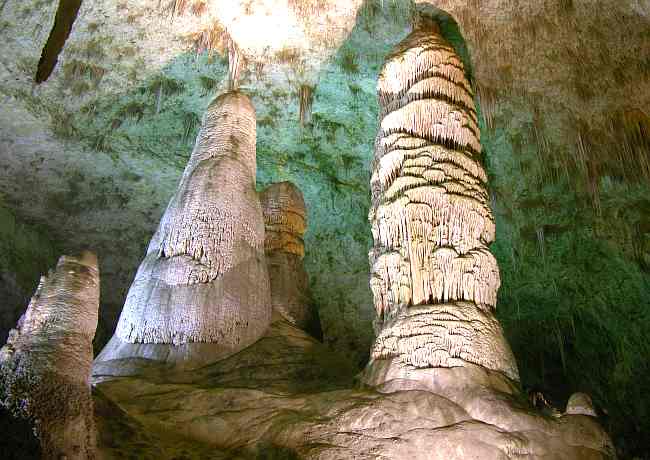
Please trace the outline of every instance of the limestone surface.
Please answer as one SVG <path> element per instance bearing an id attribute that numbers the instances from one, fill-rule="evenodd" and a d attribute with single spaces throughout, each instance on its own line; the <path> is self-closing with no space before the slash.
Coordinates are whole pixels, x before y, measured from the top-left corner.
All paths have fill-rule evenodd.
<path id="1" fill-rule="evenodd" d="M 102 427 L 100 451 L 106 458 L 119 458 L 126 452 L 145 458 L 152 457 L 170 458 L 181 454 L 190 459 L 225 458 L 244 460 L 264 458 L 401 460 L 512 459 L 613 459 L 611 443 L 594 416 L 568 414 L 558 418 L 545 417 L 504 393 L 477 390 L 477 385 L 467 386 L 467 392 L 457 391 L 454 400 L 422 386 L 394 390 L 390 388 L 351 388 L 351 370 L 340 366 L 343 360 L 304 332 L 277 315 L 265 337 L 240 353 L 197 370 L 170 370 L 160 363 L 126 359 L 120 371 L 95 377 L 96 397 L 103 410 L 98 416 L 98 426 Z M 468 368 L 445 368 L 432 381 L 467 383 Z M 474 381 L 490 378 L 487 372 L 474 365 Z"/>
<path id="2" fill-rule="evenodd" d="M 498 268 L 487 247 L 495 235 L 485 189 L 485 174 L 480 166 L 478 134 L 471 129 L 471 107 L 459 105 L 463 97 L 443 99 L 448 85 L 410 94 L 402 87 L 436 75 L 437 66 L 458 68 L 452 49 L 443 42 L 432 23 L 424 20 L 389 59 L 378 85 L 386 107 L 395 102 L 382 121 L 373 176 L 373 208 L 371 212 L 374 239 L 372 287 L 382 328 L 363 380 L 372 385 L 351 389 L 338 360 L 296 326 L 295 317 L 281 308 L 291 292 L 275 290 L 276 300 L 283 296 L 266 336 L 237 354 L 195 370 L 169 369 L 158 363 L 125 358 L 113 368 L 94 368 L 97 393 L 123 410 L 122 423 L 141 426 L 157 440 L 175 436 L 193 445 L 184 455 L 197 459 L 211 446 L 232 458 L 371 459 L 602 459 L 614 457 L 612 443 L 591 412 L 587 413 L 584 395 L 573 396 L 564 415 L 553 418 L 537 413 L 519 396 L 516 364 L 493 313 L 499 281 Z M 267 253 L 282 252 L 299 258 L 303 255 L 304 207 L 296 190 L 287 183 L 271 187 L 263 193 Z M 106 453 L 129 450 L 131 440 L 125 439 L 122 446 L 107 446 Z M 392 161 L 381 162 L 384 155 L 399 152 Z M 110 420 L 101 425 L 110 430 Z"/>
<path id="3" fill-rule="evenodd" d="M 198 16 L 194 5 L 208 3 L 219 6 L 225 2 L 153 2 L 146 0 L 111 0 L 85 3 L 57 69 L 48 82 L 34 88 L 33 78 L 40 53 L 54 18 L 55 1 L 45 5 L 40 0 L 1 1 L 3 51 L 0 57 L 2 88 L 0 179 L 3 196 L 24 218 L 39 225 L 69 251 L 88 244 L 101 254 L 104 291 L 102 316 L 106 329 L 115 325 L 114 307 L 120 307 L 136 267 L 182 170 L 165 162 L 177 161 L 178 138 L 151 137 L 145 142 L 131 136 L 135 130 L 162 131 L 153 123 L 162 118 L 150 107 L 160 106 L 160 98 L 147 101 L 146 116 L 127 118 L 122 127 L 111 132 L 112 114 L 120 110 L 122 101 L 139 101 L 144 90 L 137 85 L 162 75 L 179 79 L 187 89 L 168 103 L 169 111 L 179 108 L 203 110 L 195 70 L 180 74 L 177 69 L 193 66 L 172 61 L 181 53 L 206 58 L 198 44 L 208 42 L 223 23 L 215 24 L 213 15 Z M 512 176 L 511 184 L 537 183 L 529 161 L 514 169 L 505 166 L 509 132 L 535 155 L 549 169 L 565 159 L 594 159 L 597 185 L 605 150 L 626 156 L 629 149 L 621 148 L 611 118 L 649 105 L 647 70 L 649 3 L 636 0 L 603 0 L 598 9 L 589 1 L 434 0 L 429 2 L 452 13 L 468 43 L 482 111 L 495 132 L 483 131 L 499 141 L 489 147 L 500 156 L 491 166 L 492 174 Z M 361 310 L 367 319 L 365 262 L 357 254 L 344 274 L 318 280 L 314 287 L 332 343 L 359 355 L 358 337 L 366 337 L 367 323 L 359 324 L 354 314 Z M 323 196 L 322 211 L 309 221 L 313 228 L 328 228 L 335 219 L 343 220 L 342 233 L 357 236 L 364 227 L 348 218 L 358 207 L 354 201 L 350 214 L 335 215 L 336 207 L 366 191 L 333 181 L 336 193 L 333 197 L 313 179 L 312 169 L 303 169 L 305 196 Z M 329 240 L 312 231 L 322 248 L 322 259 L 308 267 L 313 278 L 341 263 L 340 257 L 327 264 L 327 254 L 366 250 L 366 241 L 341 240 L 333 231 Z M 367 107 L 351 112 L 338 105 L 344 93 L 331 88 L 318 90 L 315 106 L 319 116 L 341 110 L 343 120 L 361 119 Z M 258 93 L 281 108 L 292 106 L 289 97 L 276 97 L 276 90 L 295 91 L 295 86 L 282 86 L 278 70 L 265 66 Z M 362 49 L 357 63 L 361 72 L 349 79 L 360 84 L 365 99 L 368 78 L 374 80 L 374 68 L 368 64 L 373 53 L 383 57 L 383 51 Z M 494 198 L 507 210 L 515 210 L 514 229 L 528 222 L 517 213 L 520 195 L 503 193 Z M 632 201 L 626 192 L 615 195 L 613 217 L 604 217 L 605 226 L 621 222 L 619 211 Z M 384 43 L 398 41 L 399 33 L 381 25 L 368 42 Z M 315 27 L 304 26 L 319 39 L 340 23 L 336 17 Z M 89 138 L 88 132 L 120 141 L 115 150 L 103 151 L 102 137 Z M 277 55 L 309 61 L 302 46 Z M 365 155 L 351 169 L 351 176 L 366 177 Z M 328 4 L 327 2 L 273 2 L 279 12 L 279 5 Z M 190 5 L 172 16 L 168 9 L 171 3 Z M 577 150 L 574 142 L 580 130 L 587 149 Z M 218 79 L 213 68 L 202 68 L 200 76 Z M 637 161 L 619 160 L 619 164 L 642 171 Z M 57 133 L 77 131 L 81 136 L 62 140 Z M 85 132 L 80 120 L 101 119 Z M 242 12 L 250 5 L 266 2 L 234 1 Z M 523 241 L 507 236 L 504 245 L 513 248 Z M 329 149 L 317 152 L 319 156 L 339 161 Z M 617 371 L 603 364 L 603 380 Z M 263 19 L 265 12 L 259 7 L 247 13 Z M 70 193 L 81 189 L 82 200 L 69 200 Z M 299 139 L 286 135 L 290 148 L 300 144 Z M 407 2 L 383 1 L 384 9 Z M 301 20 L 319 22 L 319 15 L 307 15 Z M 366 27 L 361 13 L 354 29 Z M 345 325 L 334 330 L 330 316 Z M 638 432 L 638 425 L 625 419 L 625 425 Z M 589 150 L 589 142 L 603 147 L 601 151 Z M 518 325 L 517 334 L 525 336 L 526 325 Z M 608 267 L 607 256 L 596 264 Z M 338 43 L 326 52 L 335 54 Z M 137 140 L 124 146 L 127 138 Z M 276 171 L 274 162 L 266 169 Z M 353 152 L 344 146 L 339 152 Z"/>
<path id="4" fill-rule="evenodd" d="M 93 353 L 92 344 L 98 319 L 99 299 L 99 275 L 96 255 L 86 252 L 79 257 L 61 256 L 55 270 L 43 277 L 30 303 L 15 328 L 11 330 L 7 342 L 0 351 L 0 389 L 2 396 L 1 403 L 15 414 L 29 419 L 34 422 L 35 432 L 40 441 L 44 459 L 59 459 L 64 458 L 82 460 L 95 458 L 95 430 L 90 383 Z"/>

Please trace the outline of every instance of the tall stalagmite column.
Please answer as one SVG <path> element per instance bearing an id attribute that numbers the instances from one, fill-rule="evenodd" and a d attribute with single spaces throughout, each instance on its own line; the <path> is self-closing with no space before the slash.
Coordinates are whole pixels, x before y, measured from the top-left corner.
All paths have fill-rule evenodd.
<path id="1" fill-rule="evenodd" d="M 40 441 L 44 458 L 58 460 L 62 458 L 84 460 L 94 458 L 96 437 L 90 383 L 93 354 L 92 342 L 97 328 L 99 301 L 99 277 L 96 255 L 86 252 L 80 257 L 61 256 L 56 267 L 47 277 L 43 277 L 26 311 L 20 319 L 16 329 L 11 330 L 6 344 L 0 351 L 0 385 L 3 405 L 19 415 L 35 421 L 35 431 Z"/>
<path id="2" fill-rule="evenodd" d="M 255 187 L 256 165 L 256 123 L 255 110 L 248 97 L 238 92 L 229 92 L 215 99 L 207 109 L 192 155 L 185 169 L 176 193 L 169 203 L 128 294 L 114 337 L 97 359 L 97 363 L 123 358 L 138 357 L 171 362 L 185 362 L 219 358 L 238 351 L 258 340 L 265 332 L 271 321 L 269 281 L 264 254 L 264 220 Z"/>
<path id="3" fill-rule="evenodd" d="M 375 245 L 370 254 L 371 286 L 380 327 L 365 378 L 370 384 L 380 384 L 393 379 L 418 379 L 418 369 L 479 367 L 519 380 L 516 364 L 494 313 L 500 280 L 497 262 L 487 246 L 494 240 L 495 226 L 486 189 L 486 175 L 481 163 L 481 146 L 472 90 L 466 78 L 462 61 L 442 36 L 436 22 L 418 17 L 413 31 L 387 59 L 378 81 L 378 94 L 381 111 L 381 123 L 375 146 L 375 156 L 371 180 L 372 202 L 369 216 Z"/>
<path id="4" fill-rule="evenodd" d="M 271 286 L 271 297 L 273 307 L 284 319 L 320 339 L 322 335 L 318 313 L 309 302 L 309 285 L 308 276 L 304 268 L 303 260 L 305 252 L 303 237 L 306 230 L 306 209 L 302 193 L 292 182 L 273 183 L 259 194 L 265 222 L 265 248 Z"/>

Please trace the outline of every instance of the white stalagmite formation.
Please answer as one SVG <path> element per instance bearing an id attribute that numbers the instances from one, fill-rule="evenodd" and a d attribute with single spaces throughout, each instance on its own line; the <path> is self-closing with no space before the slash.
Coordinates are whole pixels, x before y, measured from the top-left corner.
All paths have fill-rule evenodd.
<path id="1" fill-rule="evenodd" d="M 495 227 L 486 186 L 487 178 L 481 163 L 481 146 L 472 89 L 466 78 L 462 61 L 441 35 L 436 23 L 420 17 L 414 30 L 387 59 L 378 81 L 378 93 L 382 116 L 376 144 L 371 182 L 372 202 L 370 213 L 374 246 L 370 253 L 371 275 L 370 283 L 379 320 L 380 332 L 373 349 L 368 375 L 373 375 L 373 368 L 385 366 L 388 361 L 407 369 L 442 368 L 477 365 L 518 381 L 516 364 L 494 313 L 500 281 L 497 263 L 487 246 L 494 240 Z M 380 384 L 374 371 L 373 383 Z"/>
<path id="2" fill-rule="evenodd" d="M 55 270 L 43 277 L 26 311 L 20 319 L 16 328 L 11 330 L 6 344 L 0 351 L 0 392 L 2 396 L 2 404 L 16 414 L 31 419 L 35 424 L 35 431 L 41 443 L 43 458 L 58 460 L 62 458 L 83 460 L 94 458 L 96 438 L 90 383 L 93 354 L 92 342 L 97 328 L 99 301 L 99 275 L 96 255 L 87 252 L 78 257 L 64 256 L 60 258 Z"/>
<path id="3" fill-rule="evenodd" d="M 306 230 L 306 209 L 302 193 L 292 182 L 273 183 L 259 194 L 265 222 L 265 249 L 271 288 L 271 302 L 273 307 L 284 319 L 318 338 L 321 336 L 320 322 L 317 311 L 310 305 L 308 277 L 303 264 L 305 251 L 303 237 Z"/>
<path id="4" fill-rule="evenodd" d="M 124 343 L 141 344 L 165 344 L 180 346 L 196 343 L 216 344 L 228 352 L 234 352 L 244 348 L 259 339 L 270 325 L 271 313 L 268 275 L 264 255 L 264 222 L 261 208 L 255 189 L 256 159 L 256 119 L 254 109 L 248 97 L 238 92 L 229 92 L 217 98 L 208 108 L 191 157 L 186 167 L 177 191 L 168 206 L 129 291 L 115 334 L 123 351 L 115 352 L 115 338 L 102 354 L 101 359 L 124 357 Z"/>

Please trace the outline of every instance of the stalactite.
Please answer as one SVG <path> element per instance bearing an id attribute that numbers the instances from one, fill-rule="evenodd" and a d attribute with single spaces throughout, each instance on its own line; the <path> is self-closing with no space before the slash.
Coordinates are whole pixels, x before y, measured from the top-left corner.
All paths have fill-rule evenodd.
<path id="1" fill-rule="evenodd" d="M 486 188 L 487 178 L 480 161 L 481 147 L 473 93 L 465 77 L 461 60 L 441 36 L 435 24 L 421 19 L 413 33 L 406 38 L 387 59 L 377 84 L 381 117 L 371 176 L 372 205 L 369 214 L 375 247 L 370 251 L 371 277 L 370 284 L 381 329 L 373 350 L 368 375 L 374 375 L 371 368 L 386 359 L 409 368 L 455 367 L 470 363 L 500 372 L 514 380 L 518 378 L 516 364 L 494 315 L 500 278 L 496 260 L 487 247 L 495 237 L 495 225 Z"/>
<path id="2" fill-rule="evenodd" d="M 479 84 L 477 88 L 477 95 L 483 118 L 488 129 L 494 129 L 494 119 L 497 103 L 495 91 Z"/>
<path id="3" fill-rule="evenodd" d="M 217 21 L 213 21 L 208 27 L 192 36 L 197 54 L 207 51 L 211 56 L 214 51 L 222 53 L 228 52 L 228 44 L 230 41 L 228 34 L 221 24 Z"/>
<path id="4" fill-rule="evenodd" d="M 300 106 L 300 125 L 303 126 L 308 125 L 311 121 L 311 114 L 313 99 L 313 95 L 314 87 L 304 84 L 300 88 L 299 92 Z"/>
<path id="5" fill-rule="evenodd" d="M 47 41 L 44 47 L 37 67 L 37 71 L 35 77 L 35 82 L 39 84 L 47 80 L 54 70 L 60 55 L 69 36 L 81 6 L 83 0 L 59 0 L 58 6 L 53 26 Z"/>
<path id="6" fill-rule="evenodd" d="M 244 58 L 241 52 L 233 40 L 228 36 L 228 60 L 229 64 L 228 71 L 228 91 L 236 91 L 239 87 L 241 73 L 244 65 Z"/>
<path id="7" fill-rule="evenodd" d="M 622 165 L 625 174 L 630 181 L 634 182 L 642 180 L 650 181 L 650 117 L 643 110 L 637 109 L 630 109 L 615 114 L 611 123 L 611 129 L 614 133 L 621 148 L 615 151 L 621 156 L 613 163 Z"/>

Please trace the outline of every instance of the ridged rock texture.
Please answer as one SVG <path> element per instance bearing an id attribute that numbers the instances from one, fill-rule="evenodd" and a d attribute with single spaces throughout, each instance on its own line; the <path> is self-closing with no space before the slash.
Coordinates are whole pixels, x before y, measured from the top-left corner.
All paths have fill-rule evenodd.
<path id="1" fill-rule="evenodd" d="M 99 275 L 96 255 L 86 252 L 79 257 L 61 256 L 55 270 L 43 277 L 25 312 L 14 329 L 10 331 L 6 345 L 0 351 L 0 391 L 2 395 L 2 404 L 17 415 L 31 420 L 35 426 L 35 432 L 40 442 L 44 459 L 90 459 L 95 457 L 96 437 L 90 383 L 93 354 L 92 343 L 97 325 L 99 304 Z"/>
<path id="2" fill-rule="evenodd" d="M 414 32 L 401 42 L 387 59 L 378 81 L 381 123 L 376 142 L 371 184 L 372 202 L 369 216 L 375 247 L 370 251 L 371 285 L 380 328 L 368 370 L 369 381 L 376 385 L 392 378 L 404 378 L 416 369 L 457 367 L 472 364 L 503 374 L 513 381 L 519 380 L 516 364 L 494 313 L 500 280 L 497 262 L 487 246 L 494 240 L 495 230 L 486 184 L 486 175 L 481 163 L 481 146 L 472 89 L 466 78 L 462 61 L 451 46 L 443 38 L 436 23 L 421 18 Z"/>
<path id="3" fill-rule="evenodd" d="M 485 194 L 485 177 L 480 166 L 478 136 L 473 131 L 463 134 L 471 112 L 471 94 L 466 87 L 468 107 L 444 98 L 444 89 L 432 84 L 430 92 L 409 96 L 397 83 L 392 95 L 380 94 L 387 100 L 397 101 L 391 108 L 398 123 L 390 126 L 385 115 L 378 141 L 379 162 L 393 151 L 404 151 L 393 174 L 376 166 L 372 189 L 389 191 L 401 176 L 417 182 L 433 174 L 439 180 L 433 184 L 427 179 L 417 188 L 410 182 L 397 194 L 428 208 L 408 216 L 409 200 L 395 201 L 382 192 L 376 192 L 372 217 L 383 212 L 386 220 L 374 220 L 377 245 L 373 255 L 378 262 L 387 252 L 392 265 L 375 267 L 373 284 L 383 329 L 365 380 L 377 388 L 349 389 L 354 370 L 343 368 L 344 361 L 299 329 L 289 312 L 281 310 L 263 338 L 237 354 L 196 369 L 170 369 L 158 362 L 132 361 L 119 372 L 94 374 L 98 398 L 102 405 L 101 433 L 113 433 L 120 427 L 125 435 L 102 444 L 102 453 L 117 459 L 124 455 L 206 458 L 254 458 L 439 460 L 484 459 L 602 459 L 614 456 L 610 439 L 597 422 L 588 396 L 573 395 L 564 414 L 557 413 L 555 418 L 540 416 L 518 396 L 516 367 L 493 314 L 499 272 L 486 246 L 495 235 Z M 298 190 L 286 183 L 272 186 L 261 194 L 266 224 L 266 254 L 281 253 L 301 259 L 304 249 L 300 236 L 304 230 L 304 206 Z M 416 74 L 436 78 L 435 66 L 462 70 L 452 50 L 435 33 L 435 25 L 424 20 L 389 59 L 387 69 L 409 77 L 408 64 L 415 63 Z M 290 291 L 276 290 L 272 279 L 273 305 L 286 306 Z M 427 118 L 438 113 L 448 114 L 429 130 Z M 389 90 L 386 69 L 379 86 L 387 94 Z M 426 107 L 427 97 L 441 109 L 437 112 Z M 473 266 L 462 258 L 478 252 Z M 396 148 L 380 148 L 388 137 Z M 410 347 L 409 336 L 426 348 Z M 409 97 L 413 97 L 416 109 L 409 113 Z M 436 233 L 426 231 L 426 227 L 443 227 Z M 381 184 L 380 174 L 386 175 L 386 186 Z M 423 259 L 440 263 L 425 266 Z M 389 282 L 399 275 L 397 287 Z M 410 260 L 412 250 L 420 259 Z M 418 58 L 435 62 L 424 65 Z M 421 215 L 418 222 L 408 220 Z"/>
<path id="4" fill-rule="evenodd" d="M 258 132 L 258 181 L 291 180 L 300 185 L 311 208 L 306 245 L 312 255 L 305 262 L 328 342 L 360 366 L 374 338 L 370 330 L 372 302 L 367 283 L 367 227 L 360 215 L 367 211 L 368 153 L 376 130 L 374 92 L 378 65 L 388 49 L 408 33 L 400 16 L 410 2 L 393 0 L 344 1 L 234 0 L 151 1 L 131 0 L 85 1 L 50 79 L 34 86 L 39 60 L 55 19 L 58 2 L 37 0 L 0 0 L 2 51 L 0 55 L 0 189 L 5 207 L 51 241 L 57 255 L 92 247 L 102 262 L 102 308 L 96 346 L 111 338 L 128 289 L 184 167 L 194 139 L 195 116 L 203 113 L 213 93 L 226 87 L 226 65 L 215 53 L 223 51 L 226 30 L 250 62 L 241 77 L 242 88 L 256 95 L 260 128 Z M 630 194 L 620 176 L 645 175 L 641 155 L 631 160 L 628 151 L 649 152 L 620 141 L 650 132 L 649 40 L 650 2 L 635 0 L 602 0 L 597 8 L 588 0 L 429 0 L 457 20 L 459 40 L 466 40 L 476 92 L 488 126 L 482 133 L 483 148 L 488 150 L 501 239 L 501 275 L 509 284 L 499 305 L 503 323 L 512 336 L 524 385 L 545 380 L 548 399 L 560 407 L 573 389 L 592 392 L 596 404 L 607 408 L 620 450 L 632 458 L 650 450 L 648 420 L 645 335 L 649 296 L 628 282 L 631 268 L 611 256 L 630 250 L 630 236 L 637 225 L 643 257 L 650 262 L 650 235 L 647 185 Z M 325 127 L 306 149 L 298 122 L 298 87 L 314 84 L 313 126 Z M 602 217 L 595 218 L 589 201 L 574 195 L 563 178 L 578 179 L 582 170 L 603 194 Z M 19 279 L 21 296 L 2 298 L 6 334 L 28 302 L 36 283 Z M 307 40 L 273 34 L 283 17 L 304 31 Z M 599 292 L 579 294 L 594 272 L 607 282 Z M 36 258 L 20 252 L 15 267 L 35 275 L 44 271 L 25 262 Z M 535 227 L 545 231 L 546 260 L 537 256 Z M 568 378 L 565 385 L 555 385 L 564 364 Z M 199 387 L 190 395 L 181 387 L 177 393 L 200 400 Z M 527 340 L 536 327 L 550 332 Z M 13 290 L 12 266 L 4 284 Z M 311 69 L 306 78 L 292 78 L 305 68 Z M 25 225 L 16 226 L 16 234 L 25 234 Z M 405 418 L 404 404 L 394 413 Z M 187 424 L 178 408 L 179 426 Z M 317 6 L 330 10 L 327 20 Z M 598 268 L 581 272 L 582 264 Z M 42 247 L 28 239 L 28 248 Z M 630 211 L 639 218 L 623 218 Z"/>
<path id="5" fill-rule="evenodd" d="M 557 418 L 544 417 L 504 394 L 493 391 L 479 393 L 454 389 L 453 399 L 438 392 L 415 387 L 407 391 L 379 392 L 369 388 L 349 389 L 355 369 L 345 368 L 345 360 L 278 315 L 262 339 L 237 354 L 197 369 L 170 369 L 159 363 L 147 364 L 135 359 L 130 372 L 119 375 L 104 375 L 95 380 L 102 453 L 107 459 L 134 456 L 141 458 L 236 459 L 284 458 L 318 460 L 360 459 L 364 460 L 567 459 L 609 459 L 613 448 L 607 436 L 594 418 L 588 397 L 578 394 L 571 398 L 565 414 L 557 414 Z M 467 368 L 449 370 L 448 388 L 464 380 Z"/>
<path id="6" fill-rule="evenodd" d="M 216 98 L 208 107 L 190 159 L 185 169 L 176 193 L 171 200 L 154 235 L 130 289 L 113 338 L 98 358 L 98 362 L 132 356 L 175 362 L 199 360 L 206 352 L 212 357 L 234 353 L 253 343 L 263 335 L 270 324 L 271 310 L 268 275 L 264 255 L 264 220 L 255 187 L 256 159 L 256 122 L 255 111 L 248 97 L 238 92 L 229 92 Z"/>
<path id="7" fill-rule="evenodd" d="M 322 334 L 317 310 L 310 304 L 309 287 L 309 280 L 303 264 L 305 249 L 303 238 L 306 228 L 306 209 L 302 192 L 291 182 L 273 183 L 259 194 L 263 211 L 265 226 L 265 250 L 271 289 L 271 303 L 274 309 L 287 321 L 317 338 L 322 338 Z"/>

